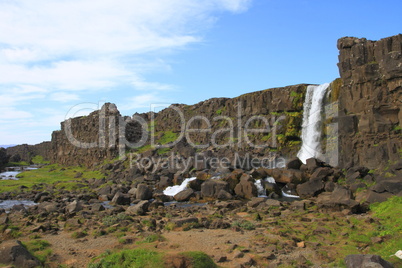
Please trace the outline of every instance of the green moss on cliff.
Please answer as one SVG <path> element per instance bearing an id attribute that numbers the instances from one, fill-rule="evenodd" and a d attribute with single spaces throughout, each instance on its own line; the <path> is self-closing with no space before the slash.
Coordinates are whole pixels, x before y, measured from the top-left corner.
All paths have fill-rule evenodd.
<path id="1" fill-rule="evenodd" d="M 343 85 L 343 82 L 341 78 L 339 78 L 335 80 L 330 84 L 331 93 L 330 102 L 333 102 L 338 101 L 340 93 L 340 90 Z"/>

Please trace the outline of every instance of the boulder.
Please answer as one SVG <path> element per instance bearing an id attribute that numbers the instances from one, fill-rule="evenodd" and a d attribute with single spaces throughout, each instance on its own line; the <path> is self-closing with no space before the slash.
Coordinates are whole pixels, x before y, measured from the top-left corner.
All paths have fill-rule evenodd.
<path id="1" fill-rule="evenodd" d="M 310 177 L 310 180 L 326 180 L 326 178 L 334 173 L 334 172 L 331 168 L 327 167 L 320 167 L 316 169 Z"/>
<path id="2" fill-rule="evenodd" d="M 216 198 L 220 200 L 231 200 L 233 198 L 232 194 L 231 194 L 225 190 L 222 189 L 217 193 Z"/>
<path id="3" fill-rule="evenodd" d="M 152 194 L 153 196 L 152 190 L 145 184 L 139 184 L 137 187 L 136 195 L 136 199 L 145 200 L 153 199 L 152 198 Z"/>
<path id="4" fill-rule="evenodd" d="M 96 204 L 92 204 L 91 209 L 91 211 L 97 212 L 102 211 L 106 210 L 105 209 L 105 207 L 100 203 L 94 203 Z"/>
<path id="5" fill-rule="evenodd" d="M 237 196 L 248 199 L 252 199 L 250 198 L 255 197 L 258 195 L 258 191 L 254 183 L 254 182 L 253 178 L 249 175 L 245 174 L 243 174 L 241 178 L 239 183 L 236 186 L 234 190 Z"/>
<path id="6" fill-rule="evenodd" d="M 321 166 L 320 162 L 316 159 L 314 158 L 310 158 L 306 160 L 306 168 L 308 172 L 312 173 L 316 170 L 315 169 Z"/>
<path id="7" fill-rule="evenodd" d="M 124 194 L 120 192 L 117 192 L 113 198 L 111 202 L 112 204 L 121 205 L 129 205 L 131 202 L 131 200 L 129 196 Z"/>
<path id="8" fill-rule="evenodd" d="M 317 200 L 317 204 L 318 208 L 329 209 L 335 211 L 341 211 L 344 209 L 349 209 L 356 214 L 359 210 L 359 202 L 352 199 L 352 191 L 341 186 L 337 186 L 332 193 L 325 192 L 318 196 Z"/>
<path id="9" fill-rule="evenodd" d="M 241 178 L 242 173 L 238 172 L 235 170 L 230 174 L 222 178 L 223 181 L 227 182 L 231 191 L 235 191 L 234 190 L 236 186 L 240 181 L 240 176 Z"/>
<path id="10" fill-rule="evenodd" d="M 78 212 L 82 210 L 83 208 L 83 206 L 81 202 L 79 201 L 74 201 L 72 202 L 66 206 L 66 211 L 70 213 Z"/>
<path id="11" fill-rule="evenodd" d="M 258 206 L 259 204 L 264 203 L 267 199 L 263 197 L 253 197 L 247 204 L 247 206 L 254 208 Z"/>
<path id="12" fill-rule="evenodd" d="M 167 176 L 161 176 L 158 184 L 158 189 L 164 190 L 166 188 L 170 186 L 173 186 L 173 179 L 171 177 Z"/>
<path id="13" fill-rule="evenodd" d="M 201 196 L 204 197 L 214 197 L 216 198 L 219 192 L 222 190 L 229 192 L 229 185 L 226 181 L 216 180 L 210 180 L 212 179 L 205 181 L 201 186 Z"/>
<path id="14" fill-rule="evenodd" d="M 204 180 L 196 179 L 194 180 L 193 180 L 188 183 L 188 187 L 194 190 L 195 191 L 201 191 L 201 187 L 204 182 Z"/>
<path id="15" fill-rule="evenodd" d="M 7 214 L 5 215 L 1 215 L 0 218 L 0 225 L 4 225 L 8 223 L 9 221 L 8 215 Z"/>
<path id="16" fill-rule="evenodd" d="M 353 255 L 349 255 L 345 257 L 345 261 L 346 265 L 347 268 L 358 268 L 356 267 L 365 268 L 393 268 L 392 264 L 382 259 L 380 256 L 376 255 L 363 255 L 355 254 Z"/>
<path id="17" fill-rule="evenodd" d="M 370 190 L 364 193 L 363 193 L 359 196 L 359 200 L 363 200 L 369 204 L 377 203 L 380 202 L 384 202 L 389 198 L 393 196 L 392 194 L 387 192 L 379 193 Z"/>
<path id="18" fill-rule="evenodd" d="M 299 184 L 306 181 L 306 177 L 303 171 L 301 171 L 297 169 L 288 169 L 280 170 L 282 169 L 277 169 L 277 171 L 273 173 L 273 176 L 276 182 L 288 184 L 286 183 L 292 183 Z"/>
<path id="19" fill-rule="evenodd" d="M 134 187 L 132 188 L 128 191 L 128 195 L 129 194 L 133 196 L 136 197 L 137 190 L 138 189 Z"/>
<path id="20" fill-rule="evenodd" d="M 59 211 L 58 204 L 57 202 L 43 202 L 38 205 L 38 209 L 50 213 Z"/>
<path id="21" fill-rule="evenodd" d="M 36 258 L 22 245 L 20 241 L 16 240 L 17 241 L 6 241 L 0 244 L 0 263 L 4 265 L 10 265 L 14 267 L 27 268 L 41 267 L 42 265 L 40 261 Z"/>
<path id="22" fill-rule="evenodd" d="M 397 194 L 402 191 L 402 178 L 400 179 L 396 178 L 392 178 L 390 179 L 382 180 L 372 187 L 371 190 L 377 193 L 379 193 L 388 192 L 393 194 Z"/>
<path id="23" fill-rule="evenodd" d="M 191 200 L 190 199 L 190 198 L 195 196 L 195 193 L 193 189 L 186 189 L 178 193 L 174 196 L 174 199 L 179 202 L 183 202 Z"/>
<path id="24" fill-rule="evenodd" d="M 306 198 L 313 197 L 324 191 L 325 184 L 320 180 L 311 180 L 302 184 L 297 185 L 297 188 L 296 188 L 298 195 L 302 198 Z"/>
<path id="25" fill-rule="evenodd" d="M 125 213 L 129 215 L 145 215 L 148 211 L 149 206 L 150 204 L 148 200 L 145 200 L 141 201 L 137 204 L 133 206 L 128 207 Z"/>
<path id="26" fill-rule="evenodd" d="M 294 169 L 299 170 L 302 164 L 303 164 L 299 158 L 295 158 L 291 159 L 286 165 L 286 168 L 289 169 Z"/>

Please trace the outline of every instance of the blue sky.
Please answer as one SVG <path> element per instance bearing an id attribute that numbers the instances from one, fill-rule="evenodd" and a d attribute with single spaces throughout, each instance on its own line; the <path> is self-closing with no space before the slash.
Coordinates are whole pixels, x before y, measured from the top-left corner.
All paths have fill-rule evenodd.
<path id="1" fill-rule="evenodd" d="M 400 15 L 402 4 L 400 0 L 331 1 L 313 0 L 154 0 L 140 1 L 46 0 L 26 1 L 0 0 L 0 144 L 38 143 L 51 138 L 51 132 L 60 128 L 60 124 L 66 117 L 87 113 L 106 101 L 116 103 L 122 115 L 131 115 L 136 112 L 148 111 L 151 104 L 187 103 L 192 104 L 214 97 L 233 97 L 249 92 L 301 83 L 318 83 L 330 82 L 339 76 L 336 64 L 338 53 L 336 46 L 337 39 L 343 36 L 355 36 L 375 40 L 402 33 L 402 22 Z"/>

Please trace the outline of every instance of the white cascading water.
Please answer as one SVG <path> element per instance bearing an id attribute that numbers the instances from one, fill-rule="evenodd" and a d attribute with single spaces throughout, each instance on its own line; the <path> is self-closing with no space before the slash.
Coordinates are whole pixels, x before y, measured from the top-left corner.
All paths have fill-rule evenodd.
<path id="1" fill-rule="evenodd" d="M 302 128 L 302 145 L 300 150 L 297 155 L 300 160 L 305 164 L 307 159 L 312 158 L 319 158 L 321 151 L 320 143 L 321 135 L 321 127 L 322 117 L 321 113 L 323 106 L 323 102 L 324 96 L 326 91 L 329 86 L 329 83 L 327 83 L 317 86 L 308 86 L 304 103 L 303 119 Z"/>
<path id="2" fill-rule="evenodd" d="M 185 179 L 181 185 L 177 185 L 168 187 L 162 192 L 167 196 L 173 196 L 186 189 L 189 182 L 194 180 L 197 178 L 195 177 L 191 178 L 189 178 Z"/>

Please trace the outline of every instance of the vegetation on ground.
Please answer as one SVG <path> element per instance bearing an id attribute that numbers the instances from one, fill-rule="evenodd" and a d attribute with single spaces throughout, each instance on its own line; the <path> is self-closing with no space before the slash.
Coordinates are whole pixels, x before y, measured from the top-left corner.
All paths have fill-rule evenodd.
<path id="1" fill-rule="evenodd" d="M 139 249 L 125 250 L 113 253 L 109 251 L 105 253 L 94 259 L 94 261 L 88 265 L 88 268 L 142 268 L 146 268 L 163 267 L 163 255 L 155 251 L 144 249 L 137 248 Z"/>
<path id="2" fill-rule="evenodd" d="M 123 250 L 118 252 L 114 252 L 108 251 L 93 260 L 88 266 L 88 268 L 115 268 L 119 267 L 124 268 L 152 268 L 156 267 L 160 268 L 167 267 L 164 261 L 167 257 L 166 255 L 160 252 L 155 251 L 147 249 L 137 248 L 135 249 Z M 191 264 L 193 268 L 214 268 L 218 267 L 208 255 L 202 252 L 197 251 L 195 252 L 184 252 L 180 254 L 188 259 Z"/>
<path id="3" fill-rule="evenodd" d="M 34 239 L 36 240 L 31 240 L 27 242 L 24 242 L 23 244 L 31 254 L 32 254 L 44 264 L 53 253 L 51 249 L 50 250 L 51 245 L 48 241 L 39 239 Z"/>
<path id="4" fill-rule="evenodd" d="M 17 190 L 22 186 L 28 187 L 28 189 L 35 185 L 42 183 L 49 184 L 49 185 L 54 184 L 56 188 L 71 190 L 80 186 L 76 184 L 80 181 L 73 180 L 77 173 L 82 173 L 81 178 L 85 178 L 89 179 L 92 178 L 99 179 L 105 176 L 99 171 L 90 170 L 84 167 L 62 167 L 57 164 L 53 164 L 51 165 L 47 165 L 35 170 L 31 170 L 23 172 L 17 175 L 18 180 L 0 180 L 0 192 L 9 192 Z"/>

